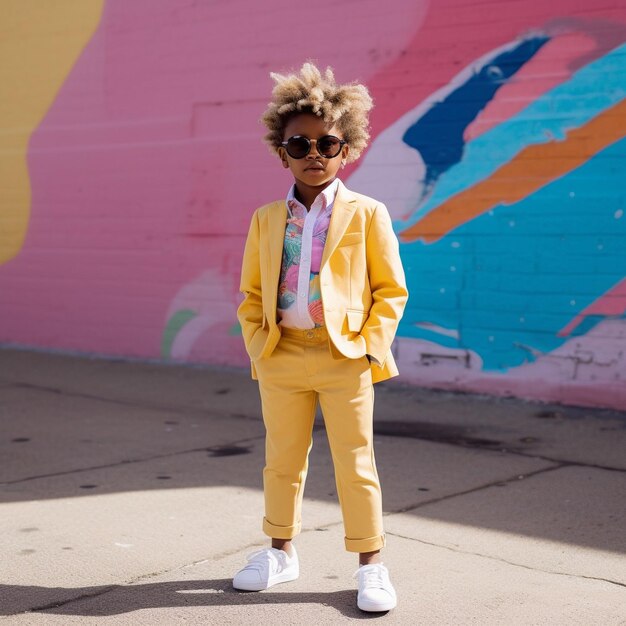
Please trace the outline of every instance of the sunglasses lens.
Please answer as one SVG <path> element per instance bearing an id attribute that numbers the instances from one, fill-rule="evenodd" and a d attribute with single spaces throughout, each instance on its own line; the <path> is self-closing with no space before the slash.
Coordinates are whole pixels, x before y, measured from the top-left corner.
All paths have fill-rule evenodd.
<path id="1" fill-rule="evenodd" d="M 320 155 L 326 158 L 332 158 L 338 155 L 341 149 L 341 144 L 340 139 L 332 135 L 328 135 L 321 138 L 317 141 L 317 148 Z"/>
<path id="2" fill-rule="evenodd" d="M 287 146 L 286 146 L 288 154 L 293 158 L 298 159 L 305 157 L 309 152 L 310 148 L 310 144 L 309 140 L 305 137 L 291 137 L 287 142 Z"/>

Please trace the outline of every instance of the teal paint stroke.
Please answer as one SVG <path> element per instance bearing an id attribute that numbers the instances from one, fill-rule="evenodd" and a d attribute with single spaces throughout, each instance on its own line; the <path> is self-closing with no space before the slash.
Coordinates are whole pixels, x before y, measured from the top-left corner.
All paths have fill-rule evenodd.
<path id="1" fill-rule="evenodd" d="M 529 145 L 544 144 L 554 140 L 564 140 L 568 130 L 579 128 L 626 97 L 626 43 L 579 69 L 567 80 L 544 93 L 516 114 L 467 143 L 464 148 L 462 159 L 441 175 L 430 197 L 405 221 L 395 223 L 394 227 L 399 231 L 415 223 L 449 198 L 491 176 L 495 171 Z"/>
<path id="2" fill-rule="evenodd" d="M 626 200 L 624 159 L 626 154 L 626 138 L 612 144 L 569 173 L 553 181 L 522 200 L 511 205 L 497 204 L 494 209 L 460 226 L 443 238 L 429 244 L 418 241 L 400 245 L 410 296 L 408 306 L 399 328 L 399 335 L 433 342 L 446 347 L 473 350 L 483 359 L 483 370 L 503 372 L 536 359 L 537 353 L 548 353 L 562 345 L 570 337 L 559 337 L 558 332 L 583 310 L 617 284 L 626 274 Z M 606 317 L 595 315 L 587 317 L 571 336 L 587 332 Z M 434 332 L 433 327 L 448 329 L 447 334 Z"/>

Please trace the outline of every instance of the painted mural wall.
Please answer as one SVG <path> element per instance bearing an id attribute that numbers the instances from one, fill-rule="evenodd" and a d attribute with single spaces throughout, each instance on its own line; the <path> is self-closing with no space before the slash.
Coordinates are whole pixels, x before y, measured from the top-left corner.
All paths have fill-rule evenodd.
<path id="1" fill-rule="evenodd" d="M 97 354 L 246 366 L 247 361 L 236 319 L 241 255 L 251 213 L 258 205 L 286 196 L 290 176 L 261 142 L 260 118 L 272 87 L 268 72 L 298 68 L 307 58 L 335 68 L 337 79 L 366 81 L 375 100 L 371 147 L 359 161 L 341 172 L 347 186 L 386 202 L 394 222 L 409 283 L 410 299 L 394 348 L 404 381 L 420 385 L 626 409 L 626 3 L 619 0 L 402 0 L 347 2 L 320 0 L 313 10 L 287 0 L 196 0 L 59 0 L 52 2 L 5 0 L 1 5 L 0 84 L 0 344 Z"/>

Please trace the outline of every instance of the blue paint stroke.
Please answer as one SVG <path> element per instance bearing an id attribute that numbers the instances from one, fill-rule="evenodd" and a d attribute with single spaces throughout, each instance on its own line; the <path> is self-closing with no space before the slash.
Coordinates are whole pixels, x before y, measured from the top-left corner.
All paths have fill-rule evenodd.
<path id="1" fill-rule="evenodd" d="M 499 168 L 510 161 L 527 146 L 546 143 L 553 140 L 564 139 L 568 130 L 581 127 L 602 112 L 617 104 L 626 97 L 626 84 L 624 77 L 626 70 L 626 43 L 579 69 L 566 81 L 546 92 L 515 115 L 469 142 L 465 147 L 461 161 L 450 165 L 448 170 L 440 176 L 431 196 L 414 212 L 409 220 L 395 223 L 396 230 L 401 230 L 415 223 L 435 208 L 453 196 L 488 178 Z M 600 80 L 602 88 L 598 88 Z"/>
<path id="2" fill-rule="evenodd" d="M 436 104 L 403 133 L 403 141 L 420 153 L 425 165 L 424 195 L 426 195 L 442 174 L 461 160 L 465 143 L 463 136 L 466 129 L 493 98 L 497 91 L 511 79 L 551 38 L 545 36 L 534 36 L 521 41 L 514 47 L 498 54 L 440 102 Z"/>

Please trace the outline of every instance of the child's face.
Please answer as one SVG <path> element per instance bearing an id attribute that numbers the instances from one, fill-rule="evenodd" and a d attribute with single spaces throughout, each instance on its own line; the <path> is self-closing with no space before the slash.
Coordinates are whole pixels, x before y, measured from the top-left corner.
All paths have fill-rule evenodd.
<path id="1" fill-rule="evenodd" d="M 317 140 L 327 135 L 333 135 L 343 140 L 343 136 L 336 125 L 330 125 L 321 118 L 311 113 L 301 113 L 291 118 L 286 126 L 283 140 L 287 142 L 289 138 L 297 135 L 306 137 L 312 142 L 310 151 L 304 158 L 296 159 L 290 156 L 284 147 L 279 147 L 278 152 L 284 167 L 290 169 L 297 182 L 310 187 L 325 187 L 335 179 L 337 173 L 348 154 L 349 148 L 348 144 L 343 145 L 338 155 L 333 158 L 322 157 L 317 150 Z"/>

